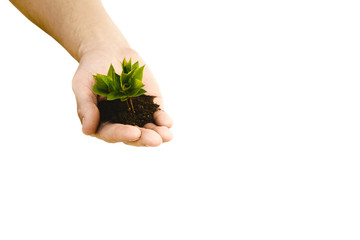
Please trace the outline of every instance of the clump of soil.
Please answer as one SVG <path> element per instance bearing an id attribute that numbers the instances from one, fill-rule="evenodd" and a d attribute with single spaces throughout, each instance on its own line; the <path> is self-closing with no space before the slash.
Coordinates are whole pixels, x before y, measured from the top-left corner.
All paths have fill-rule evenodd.
<path id="1" fill-rule="evenodd" d="M 155 97 L 147 95 L 142 95 L 137 97 L 132 98 L 135 113 L 131 110 L 129 110 L 130 104 L 125 101 L 122 102 L 120 99 L 108 101 L 106 100 L 98 102 L 98 108 L 100 112 L 100 122 L 105 122 L 118 123 L 137 126 L 142 127 L 147 123 L 155 123 L 153 115 L 155 111 L 159 110 L 159 105 L 154 103 L 153 101 Z"/>

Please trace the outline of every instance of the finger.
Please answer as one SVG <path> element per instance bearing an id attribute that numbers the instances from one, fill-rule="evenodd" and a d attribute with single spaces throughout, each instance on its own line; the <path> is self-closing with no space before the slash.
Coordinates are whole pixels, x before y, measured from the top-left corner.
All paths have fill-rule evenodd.
<path id="1" fill-rule="evenodd" d="M 173 135 L 169 128 L 164 126 L 158 126 L 152 123 L 149 123 L 145 125 L 144 128 L 149 129 L 150 129 L 156 132 L 161 136 L 162 140 L 162 142 L 168 142 L 173 139 Z"/>
<path id="2" fill-rule="evenodd" d="M 79 115 L 80 120 L 81 118 L 82 126 L 82 130 L 84 134 L 89 135 L 90 135 L 96 132 L 98 126 L 99 120 L 99 111 L 96 105 L 92 103 L 88 102 L 81 103 L 81 107 L 79 111 L 78 109 Z"/>
<path id="3" fill-rule="evenodd" d="M 107 142 L 111 143 L 120 142 L 135 141 L 139 139 L 142 134 L 139 128 L 134 126 L 128 125 L 118 124 L 106 123 L 102 123 L 96 133 L 92 135 Z"/>
<path id="4" fill-rule="evenodd" d="M 99 119 L 100 115 L 97 106 L 96 102 L 97 103 L 95 95 L 91 92 L 90 92 L 85 89 L 81 91 L 74 92 L 76 97 L 77 105 L 77 110 L 79 118 L 82 124 L 82 130 L 84 134 L 89 135 L 95 133 L 97 129 L 99 123 Z"/>
<path id="5" fill-rule="evenodd" d="M 138 140 L 134 141 L 130 141 L 124 142 L 125 144 L 135 146 L 141 146 L 154 147 L 158 146 L 162 143 L 162 139 L 160 135 L 156 132 L 152 130 L 143 128 L 140 128 L 141 133 L 141 137 Z"/>
<path id="6" fill-rule="evenodd" d="M 164 126 L 170 128 L 171 128 L 173 124 L 173 120 L 171 118 L 166 112 L 162 110 L 159 110 L 154 113 L 154 117 L 155 123 L 159 126 Z"/>

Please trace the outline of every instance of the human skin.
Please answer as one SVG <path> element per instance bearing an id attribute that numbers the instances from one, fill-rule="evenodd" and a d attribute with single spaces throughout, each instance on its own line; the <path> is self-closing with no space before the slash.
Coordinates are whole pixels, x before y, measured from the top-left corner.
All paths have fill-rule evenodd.
<path id="1" fill-rule="evenodd" d="M 64 47 L 79 64 L 78 68 L 72 81 L 72 87 L 76 98 L 78 115 L 82 125 L 82 130 L 84 134 L 96 137 L 107 142 L 122 142 L 129 145 L 138 146 L 158 146 L 162 143 L 170 141 L 173 137 L 170 129 L 173 123 L 167 112 L 160 110 L 154 113 L 155 124 L 151 123 L 147 124 L 142 128 L 134 126 L 120 124 L 104 123 L 99 124 L 99 111 L 96 104 L 100 99 L 92 90 L 94 83 L 93 75 L 97 73 L 105 74 L 112 63 L 117 72 L 121 68 L 120 63 L 124 58 L 139 61 L 140 65 L 146 64 L 137 52 L 132 49 L 125 38 L 107 14 L 100 0 L 9 0 L 17 8 L 31 21 L 51 36 Z M 143 80 L 147 94 L 156 96 L 155 101 L 163 110 L 163 100 L 158 86 L 155 79 L 149 69 L 145 66 Z"/>

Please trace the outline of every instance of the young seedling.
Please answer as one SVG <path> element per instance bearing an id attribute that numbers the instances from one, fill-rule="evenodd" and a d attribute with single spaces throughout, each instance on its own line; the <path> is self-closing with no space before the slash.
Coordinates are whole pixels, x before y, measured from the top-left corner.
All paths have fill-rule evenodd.
<path id="1" fill-rule="evenodd" d="M 139 63 L 138 61 L 131 65 L 131 59 L 128 61 L 124 58 L 123 62 L 121 62 L 122 69 L 122 73 L 120 75 L 116 73 L 114 68 L 112 64 L 111 64 L 109 69 L 107 75 L 97 74 L 93 76 L 95 80 L 95 84 L 93 87 L 93 91 L 98 95 L 106 97 L 107 100 L 112 100 L 119 99 L 122 101 L 126 101 L 130 110 L 135 114 L 132 98 L 140 96 L 147 92 L 143 89 L 144 85 L 142 82 L 143 72 L 145 65 L 139 67 Z M 129 101 L 131 106 L 129 106 Z"/>

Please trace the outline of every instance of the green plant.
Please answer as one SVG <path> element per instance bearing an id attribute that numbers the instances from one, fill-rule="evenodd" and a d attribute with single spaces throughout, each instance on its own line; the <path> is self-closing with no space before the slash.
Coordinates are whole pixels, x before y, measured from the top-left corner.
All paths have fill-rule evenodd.
<path id="1" fill-rule="evenodd" d="M 119 99 L 122 101 L 126 101 L 130 110 L 134 112 L 134 107 L 132 102 L 132 98 L 139 96 L 147 92 L 143 88 L 144 84 L 142 82 L 143 72 L 145 65 L 139 67 L 139 63 L 138 61 L 131 65 L 131 57 L 129 61 L 124 58 L 123 62 L 121 62 L 122 69 L 122 73 L 120 75 L 116 73 L 114 68 L 112 64 L 111 64 L 109 69 L 107 75 L 98 74 L 94 75 L 95 83 L 93 87 L 93 91 L 97 94 L 101 96 L 105 96 L 107 100 L 112 100 Z M 130 101 L 131 109 L 129 103 Z"/>

